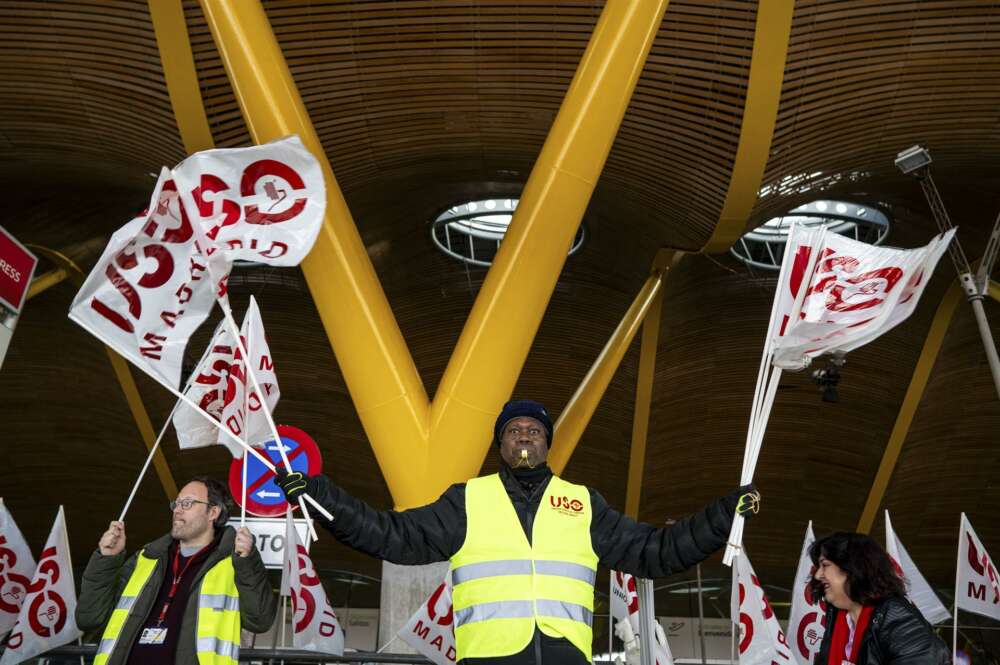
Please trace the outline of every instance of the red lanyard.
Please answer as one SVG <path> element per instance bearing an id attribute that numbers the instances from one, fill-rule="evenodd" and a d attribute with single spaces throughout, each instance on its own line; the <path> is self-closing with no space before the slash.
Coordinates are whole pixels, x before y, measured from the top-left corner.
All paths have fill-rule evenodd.
<path id="1" fill-rule="evenodd" d="M 189 566 L 211 543 L 202 548 L 186 559 L 183 569 L 178 573 L 180 566 L 180 544 L 178 543 L 172 562 L 172 580 L 169 592 L 158 619 L 158 623 L 162 624 L 165 620 L 169 607 L 177 592 L 179 585 Z"/>

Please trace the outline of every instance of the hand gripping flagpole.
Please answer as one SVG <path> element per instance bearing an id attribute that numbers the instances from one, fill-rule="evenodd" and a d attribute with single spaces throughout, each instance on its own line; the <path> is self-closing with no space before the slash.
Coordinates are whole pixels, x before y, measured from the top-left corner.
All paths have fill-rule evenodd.
<path id="1" fill-rule="evenodd" d="M 262 409 L 284 465 L 288 472 L 293 471 L 272 415 L 265 402 L 265 394 L 261 388 L 254 369 L 252 359 L 247 352 L 228 303 L 222 298 L 217 298 L 217 302 L 222 310 L 227 323 L 243 358 L 247 372 L 262 404 Z M 298 502 L 309 527 L 310 535 L 314 541 L 318 540 L 312 519 L 305 504 L 303 497 L 309 495 L 299 495 Z M 311 503 L 319 508 L 321 513 L 329 520 L 333 519 L 330 514 L 313 500 Z"/>
<path id="2" fill-rule="evenodd" d="M 782 372 L 781 368 L 772 366 L 773 353 L 776 339 L 781 336 L 780 321 L 782 317 L 779 307 L 782 299 L 780 291 L 788 280 L 794 261 L 792 242 L 797 225 L 793 224 L 789 231 L 765 340 L 753 400 L 741 475 L 741 486 L 752 482 L 770 415 Z M 817 242 L 810 238 L 810 245 L 815 249 L 811 252 L 789 315 L 789 322 L 798 318 L 812 277 L 826 229 L 819 229 Z M 723 560 L 724 564 L 731 566 L 741 550 L 745 519 L 741 514 L 735 514 Z"/>

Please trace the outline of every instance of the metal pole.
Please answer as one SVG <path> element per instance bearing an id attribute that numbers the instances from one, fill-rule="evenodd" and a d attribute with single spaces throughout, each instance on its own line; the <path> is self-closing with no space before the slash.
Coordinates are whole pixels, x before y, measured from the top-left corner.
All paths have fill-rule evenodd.
<path id="1" fill-rule="evenodd" d="M 701 655 L 701 661 L 704 665 L 707 663 L 704 630 L 703 590 L 701 571 L 700 563 L 696 565 L 696 570 L 698 589 L 697 593 L 698 597 L 699 627 L 699 632 Z"/>
<path id="2" fill-rule="evenodd" d="M 640 651 L 640 665 L 656 665 L 654 647 L 655 634 L 654 625 L 654 586 L 652 580 L 636 578 L 637 582 L 637 592 L 639 597 Z"/>
<path id="3" fill-rule="evenodd" d="M 998 397 L 1000 397 L 1000 360 L 985 313 L 982 301 L 983 297 L 981 296 L 970 299 L 989 364 L 993 380 Z"/>

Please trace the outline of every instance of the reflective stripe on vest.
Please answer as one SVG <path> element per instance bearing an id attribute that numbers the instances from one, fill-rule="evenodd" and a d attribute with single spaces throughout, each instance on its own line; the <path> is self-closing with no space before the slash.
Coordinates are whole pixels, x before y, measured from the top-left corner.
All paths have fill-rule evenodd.
<path id="1" fill-rule="evenodd" d="M 199 665 L 236 665 L 238 660 L 240 632 L 239 599 L 231 557 L 226 557 L 211 568 L 200 582 L 198 594 L 198 607 L 196 633 L 196 648 Z M 105 665 L 116 647 L 123 625 L 156 568 L 157 561 L 140 553 L 137 557 L 136 566 L 109 620 L 98 646 L 93 665 Z"/>
<path id="2" fill-rule="evenodd" d="M 157 560 L 147 557 L 141 551 L 137 556 L 135 567 L 109 619 L 97 649 L 94 660 L 94 665 L 105 665 L 116 645 L 126 619 L 131 612 L 136 600 L 150 579 L 156 567 Z"/>
<path id="3" fill-rule="evenodd" d="M 591 659 L 593 592 L 598 558 L 593 549 L 590 535 L 591 507 L 587 488 L 571 484 L 552 476 L 536 515 L 530 545 L 498 474 L 469 481 L 466 486 L 467 533 L 463 547 L 451 558 L 457 659 L 501 657 L 518 653 L 528 645 L 536 627 L 547 635 L 566 638 Z"/>
<path id="4" fill-rule="evenodd" d="M 240 626 L 239 597 L 236 585 L 232 557 L 227 557 L 213 566 L 202 581 L 199 594 L 198 619 L 196 631 L 197 641 L 197 653 L 199 665 L 236 665 L 239 657 Z"/>

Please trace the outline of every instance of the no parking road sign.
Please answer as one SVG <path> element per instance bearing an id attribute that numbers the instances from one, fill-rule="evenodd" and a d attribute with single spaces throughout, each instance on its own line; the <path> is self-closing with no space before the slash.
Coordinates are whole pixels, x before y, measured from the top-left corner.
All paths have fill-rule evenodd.
<path id="1" fill-rule="evenodd" d="M 237 505 L 242 505 L 242 465 L 247 459 L 247 512 L 254 515 L 268 517 L 283 515 L 286 511 L 288 505 L 282 491 L 274 482 L 275 474 L 266 468 L 263 463 L 254 456 L 245 454 L 243 458 L 232 460 L 229 473 L 229 488 Z M 280 424 L 277 429 L 286 453 L 293 470 L 309 475 L 316 475 L 322 471 L 322 459 L 316 443 L 307 433 L 295 427 Z M 283 463 L 278 446 L 272 439 L 265 443 L 261 452 L 277 467 L 283 468 Z"/>

